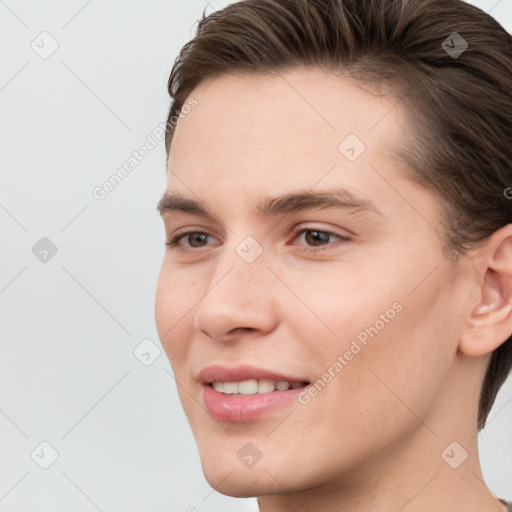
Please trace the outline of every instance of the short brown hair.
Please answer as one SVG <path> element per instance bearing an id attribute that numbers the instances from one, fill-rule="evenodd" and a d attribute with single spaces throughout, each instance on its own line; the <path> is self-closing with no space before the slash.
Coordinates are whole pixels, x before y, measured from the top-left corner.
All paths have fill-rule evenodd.
<path id="1" fill-rule="evenodd" d="M 175 124 L 169 122 L 173 116 L 179 114 L 188 96 L 205 79 L 235 72 L 270 74 L 297 67 L 316 67 L 344 74 L 365 85 L 386 85 L 399 96 L 408 114 L 410 135 L 397 151 L 397 155 L 410 171 L 410 177 L 434 193 L 441 205 L 445 255 L 457 261 L 458 257 L 483 242 L 496 230 L 512 222 L 512 203 L 505 192 L 512 184 L 512 36 L 493 18 L 476 7 L 459 0 L 243 0 L 201 18 L 194 38 L 183 47 L 175 62 L 168 81 L 168 90 L 172 100 L 166 132 L 166 151 L 170 151 Z M 509 374 L 512 364 L 512 336 L 493 352 L 482 386 L 478 411 L 477 428 L 482 429 L 500 388 Z M 456 45 L 464 53 L 458 54 L 448 51 Z"/>

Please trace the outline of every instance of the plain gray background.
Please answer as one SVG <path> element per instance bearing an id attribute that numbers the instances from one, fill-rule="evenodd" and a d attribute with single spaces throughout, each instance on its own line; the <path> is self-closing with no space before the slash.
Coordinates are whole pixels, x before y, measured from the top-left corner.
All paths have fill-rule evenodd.
<path id="1" fill-rule="evenodd" d="M 159 342 L 154 321 L 154 291 L 164 251 L 164 230 L 155 206 L 165 187 L 165 148 L 160 141 L 102 201 L 92 193 L 132 156 L 164 124 L 169 106 L 166 84 L 172 63 L 182 45 L 189 40 L 205 7 L 207 14 L 229 2 L 196 0 L 151 2 L 82 0 L 43 2 L 0 0 L 0 103 L 1 123 L 0 223 L 3 243 L 0 269 L 1 355 L 1 449 L 0 508 L 1 512 L 174 511 L 256 511 L 256 500 L 233 499 L 214 492 L 203 477 L 195 444 L 177 397 L 172 371 Z M 486 481 L 495 495 L 512 500 L 512 382 L 510 378 L 497 400 L 486 429 L 480 435 L 481 458 Z M 512 32 L 512 0 L 472 2 L 489 11 Z"/>

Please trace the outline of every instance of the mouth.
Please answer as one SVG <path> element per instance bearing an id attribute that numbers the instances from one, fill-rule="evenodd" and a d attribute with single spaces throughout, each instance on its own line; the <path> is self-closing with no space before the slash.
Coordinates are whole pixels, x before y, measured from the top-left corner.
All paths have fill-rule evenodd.
<path id="1" fill-rule="evenodd" d="M 304 387 L 308 385 L 308 382 L 301 382 L 275 381 L 268 379 L 251 379 L 235 382 L 228 382 L 216 381 L 207 383 L 207 385 L 212 387 L 216 391 L 228 395 L 250 395 L 271 393 L 276 391 L 280 392 Z"/>
<path id="2" fill-rule="evenodd" d="M 206 408 L 214 420 L 238 423 L 257 420 L 274 410 L 283 406 L 291 401 L 309 385 L 310 381 L 304 378 L 283 375 L 269 370 L 245 366 L 232 368 L 217 365 L 207 367 L 199 373 L 198 378 L 203 388 L 203 397 Z"/>

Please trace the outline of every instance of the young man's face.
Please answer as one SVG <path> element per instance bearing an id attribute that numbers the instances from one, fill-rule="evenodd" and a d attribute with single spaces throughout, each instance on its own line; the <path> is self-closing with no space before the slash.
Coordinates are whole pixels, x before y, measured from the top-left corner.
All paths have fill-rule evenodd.
<path id="1" fill-rule="evenodd" d="M 166 238 L 187 233 L 175 247 L 166 247 L 156 298 L 156 318 L 159 335 L 173 368 L 181 401 L 197 442 L 206 478 L 218 491 L 240 497 L 297 491 L 342 481 L 370 480 L 382 470 L 428 463 L 451 472 L 440 452 L 453 441 L 454 408 L 462 400 L 467 411 L 456 414 L 456 421 L 472 425 L 479 387 L 469 384 L 476 375 L 458 370 L 457 338 L 471 299 L 467 289 L 471 268 L 463 259 L 455 266 L 441 254 L 440 212 L 433 195 L 407 178 L 390 152 L 408 128 L 396 99 L 374 96 L 345 79 L 313 69 L 287 71 L 280 76 L 228 75 L 201 84 L 192 94 L 198 104 L 176 127 L 168 165 L 167 192 L 197 203 L 205 212 L 164 209 Z M 223 390 L 243 392 L 235 395 L 215 391 L 210 381 L 253 381 L 238 388 L 228 384 Z M 291 389 L 271 391 L 267 380 L 296 382 Z M 212 365 L 241 372 L 200 373 Z M 322 200 L 338 198 L 339 206 Z"/>

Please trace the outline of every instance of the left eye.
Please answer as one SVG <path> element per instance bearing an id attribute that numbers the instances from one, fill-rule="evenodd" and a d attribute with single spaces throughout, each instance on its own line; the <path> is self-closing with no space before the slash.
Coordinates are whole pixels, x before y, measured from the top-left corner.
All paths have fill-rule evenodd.
<path id="1" fill-rule="evenodd" d="M 296 233 L 297 235 L 296 239 L 301 240 L 311 247 L 324 246 L 334 242 L 343 240 L 348 241 L 349 239 L 348 237 L 344 237 L 332 232 L 314 229 L 303 229 Z M 335 238 L 333 241 L 333 237 Z"/>

